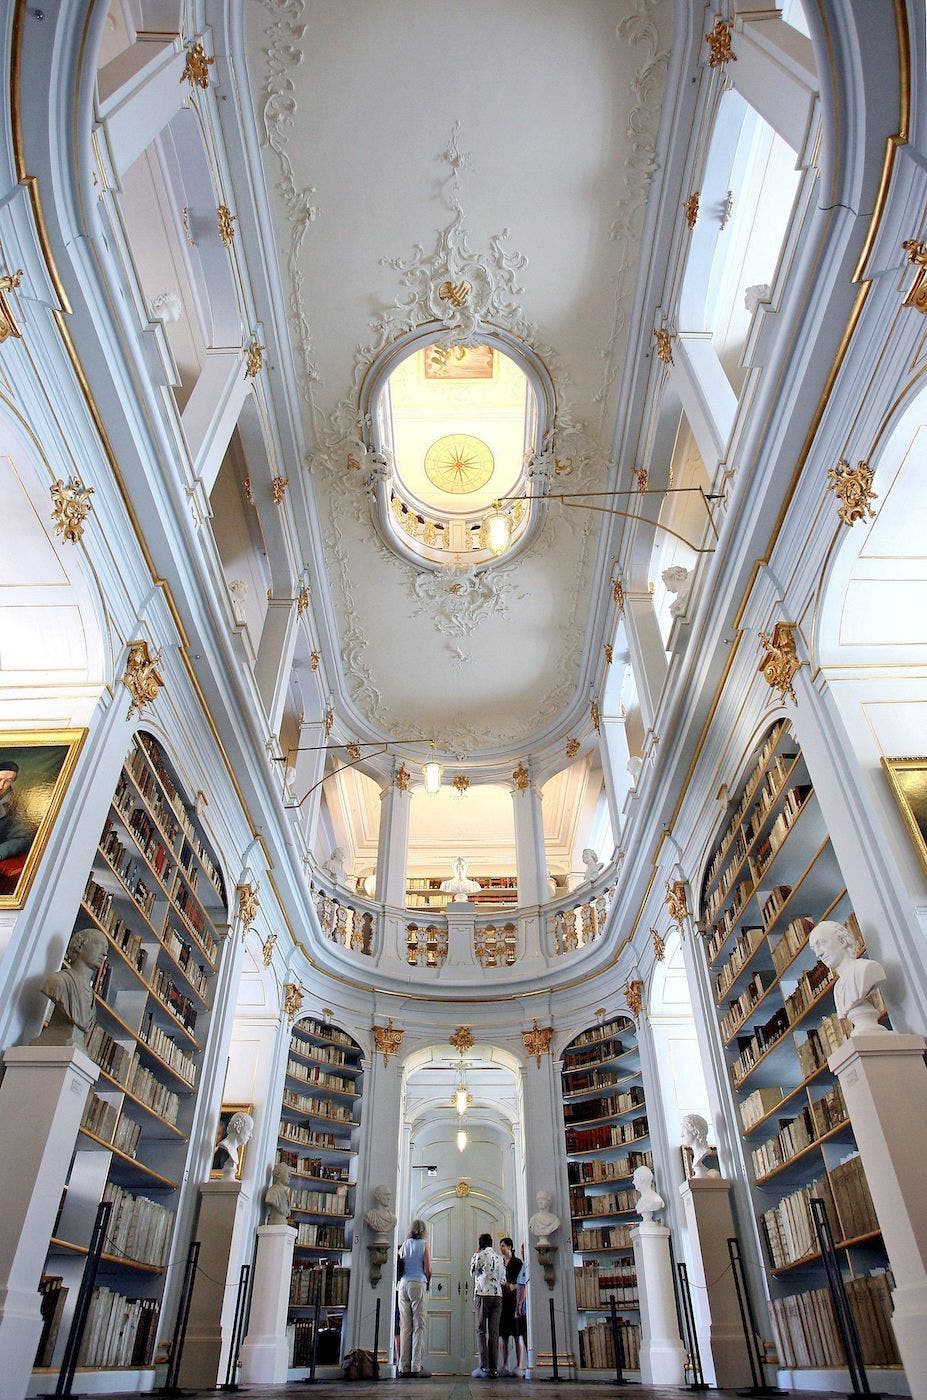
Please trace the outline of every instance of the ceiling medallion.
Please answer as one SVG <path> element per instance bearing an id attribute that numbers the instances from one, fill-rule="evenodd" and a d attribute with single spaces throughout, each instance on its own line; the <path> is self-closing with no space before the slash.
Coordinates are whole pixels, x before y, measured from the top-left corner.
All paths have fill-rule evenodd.
<path id="1" fill-rule="evenodd" d="M 528 1055 L 536 1058 L 537 1067 L 540 1068 L 542 1055 L 549 1054 L 553 1035 L 553 1026 L 539 1027 L 537 1019 L 534 1017 L 531 1029 L 521 1032 L 525 1051 Z"/>
<path id="2" fill-rule="evenodd" d="M 665 941 L 656 928 L 651 927 L 650 931 L 656 960 L 661 962 L 665 960 Z"/>
<path id="3" fill-rule="evenodd" d="M 690 230 L 694 228 L 698 218 L 700 198 L 698 191 L 694 191 L 683 204 L 686 225 Z"/>
<path id="4" fill-rule="evenodd" d="M 126 668 L 122 678 L 122 683 L 130 693 L 131 703 L 127 718 L 131 719 L 133 714 L 141 716 L 146 707 L 154 701 L 164 684 L 163 678 L 157 668 L 161 659 L 161 650 L 151 653 L 147 641 L 139 639 L 129 643 Z"/>
<path id="5" fill-rule="evenodd" d="M 462 1055 L 468 1050 L 472 1048 L 475 1042 L 471 1029 L 467 1026 L 458 1026 L 455 1031 L 449 1038 L 449 1044 L 454 1048 Z"/>
<path id="6" fill-rule="evenodd" d="M 723 20 L 718 18 L 709 34 L 705 36 L 705 41 L 709 48 L 708 67 L 713 68 L 726 65 L 729 61 L 737 61 L 731 46 L 731 26 Z"/>
<path id="7" fill-rule="evenodd" d="M 859 520 L 875 517 L 876 513 L 871 502 L 879 497 L 872 489 L 873 472 L 865 461 L 860 461 L 853 470 L 846 459 L 841 458 L 836 465 L 828 468 L 827 479 L 828 488 L 839 498 L 838 516 L 848 528 Z"/>
<path id="8" fill-rule="evenodd" d="M 471 782 L 468 776 L 464 774 L 458 774 L 453 779 L 451 785 L 461 796 L 469 789 Z"/>
<path id="9" fill-rule="evenodd" d="M 643 1002 L 644 984 L 642 978 L 629 979 L 624 989 L 627 1006 L 635 1022 L 639 1022 L 643 1012 Z"/>
<path id="10" fill-rule="evenodd" d="M 802 663 L 798 658 L 794 636 L 795 624 L 781 622 L 776 624 L 770 638 L 761 632 L 757 635 L 764 650 L 758 669 L 771 688 L 778 691 L 783 700 L 788 696 L 797 704 L 797 699 L 793 686 L 793 680 Z"/>
<path id="11" fill-rule="evenodd" d="M 902 248 L 908 255 L 908 260 L 917 270 L 914 280 L 903 300 L 902 305 L 916 309 L 923 314 L 927 314 L 927 243 L 916 240 L 907 240 L 902 243 Z"/>
<path id="12" fill-rule="evenodd" d="M 78 543 L 83 535 L 85 521 L 92 508 L 89 498 L 93 491 L 94 487 L 85 487 L 79 477 L 75 477 L 66 485 L 61 479 L 57 480 L 51 488 L 52 506 L 52 521 L 55 534 L 60 534 L 66 542 Z"/>
<path id="13" fill-rule="evenodd" d="M 487 444 L 474 436 L 462 433 L 455 433 L 438 438 L 428 449 L 425 455 L 424 468 L 427 477 L 438 489 L 449 494 L 460 495 L 472 493 L 487 483 L 493 475 L 495 465 L 492 453 Z"/>
<path id="14" fill-rule="evenodd" d="M 672 345 L 673 335 L 664 328 L 654 329 L 654 333 L 657 343 L 657 354 L 660 361 L 665 364 L 669 365 L 674 364 L 672 349 Z"/>
<path id="15" fill-rule="evenodd" d="M 237 888 L 238 896 L 238 915 L 245 930 L 249 929 L 253 924 L 260 906 L 258 895 L 258 887 L 249 882 L 240 884 Z"/>
<path id="16" fill-rule="evenodd" d="M 196 41 L 187 46 L 185 65 L 180 78 L 181 82 L 188 81 L 192 88 L 197 86 L 204 90 L 209 88 L 209 77 L 208 68 L 215 63 L 214 57 L 206 55 L 202 41 Z"/>
<path id="17" fill-rule="evenodd" d="M 375 1052 L 383 1055 L 384 1066 L 388 1065 L 389 1058 L 397 1053 L 404 1036 L 404 1029 L 394 1028 L 393 1018 L 389 1016 L 386 1026 L 373 1025 L 372 1029 Z"/>
<path id="18" fill-rule="evenodd" d="M 568 738 L 566 744 L 566 757 L 571 760 L 578 755 L 581 746 L 578 738 Z"/>
<path id="19" fill-rule="evenodd" d="M 0 276 L 0 343 L 9 338 L 21 338 L 21 334 L 7 300 L 6 293 L 19 287 L 24 274 L 22 269 L 18 269 L 15 273 Z"/>
<path id="20" fill-rule="evenodd" d="M 396 788 L 401 792 L 408 792 L 411 786 L 412 776 L 410 771 L 403 762 L 395 771 L 394 781 Z"/>
<path id="21" fill-rule="evenodd" d="M 524 792 L 530 787 L 530 775 L 527 768 L 524 764 L 520 764 L 512 774 L 513 783 L 518 791 Z"/>

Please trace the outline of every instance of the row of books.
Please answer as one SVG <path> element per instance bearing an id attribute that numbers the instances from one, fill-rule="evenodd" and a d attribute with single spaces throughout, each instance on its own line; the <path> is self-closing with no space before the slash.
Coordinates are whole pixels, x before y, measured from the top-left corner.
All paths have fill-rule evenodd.
<path id="1" fill-rule="evenodd" d="M 599 1099 L 594 1098 L 564 1104 L 564 1118 L 567 1123 L 578 1123 L 618 1115 L 644 1105 L 644 1097 L 642 1088 L 636 1084 L 626 1092 L 607 1096 Z"/>
<path id="2" fill-rule="evenodd" d="M 773 964 L 777 974 L 781 974 L 806 944 L 816 921 L 808 916 L 799 916 L 790 920 L 779 940 L 770 946 Z"/>
<path id="3" fill-rule="evenodd" d="M 353 1051 L 358 1048 L 347 1033 L 325 1022 L 320 1022 L 312 1018 L 307 1018 L 300 1021 L 295 1029 L 291 1044 L 300 1045 L 300 1031 L 332 1042 L 336 1045 Z M 320 1047 L 309 1046 L 306 1052 L 317 1058 L 321 1057 Z"/>
<path id="4" fill-rule="evenodd" d="M 332 1046 L 315 1046 L 297 1038 L 293 1037 L 290 1044 L 291 1051 L 295 1053 L 324 1063 L 333 1067 L 348 1067 L 348 1060 L 344 1051 Z"/>
<path id="5" fill-rule="evenodd" d="M 296 1246 L 337 1249 L 342 1250 L 346 1248 L 344 1225 L 335 1226 L 304 1222 L 298 1226 L 296 1242 Z"/>
<path id="6" fill-rule="evenodd" d="M 291 1306 L 304 1306 L 319 1302 L 330 1307 L 342 1307 L 347 1305 L 350 1279 L 350 1268 L 326 1265 L 319 1267 L 295 1263 L 292 1268 L 289 1301 Z"/>
<path id="7" fill-rule="evenodd" d="M 719 842 L 717 850 L 709 865 L 705 878 L 706 888 L 711 885 L 727 855 L 729 846 L 735 834 L 739 829 L 767 763 L 772 756 L 784 726 L 784 720 L 773 727 L 758 754 L 750 775 L 746 782 L 740 799 Z"/>
<path id="8" fill-rule="evenodd" d="M 577 1073 L 570 1080 L 569 1094 L 579 1093 L 585 1090 L 609 1088 L 618 1083 L 620 1078 L 619 1074 L 615 1070 L 592 1069 L 581 1074 Z"/>
<path id="9" fill-rule="evenodd" d="M 201 998 L 206 1001 L 208 985 L 208 980 L 204 965 L 196 961 L 192 944 L 187 941 L 168 923 L 163 932 L 163 942 Z"/>
<path id="10" fill-rule="evenodd" d="M 154 966 L 149 984 L 153 992 L 162 1003 L 181 1023 L 192 1035 L 195 1030 L 197 1015 L 197 1007 L 191 998 L 183 993 L 171 977 L 159 966 Z"/>
<path id="11" fill-rule="evenodd" d="M 615 1226 L 580 1229 L 574 1231 L 573 1242 L 575 1251 L 606 1249 L 631 1249 L 631 1225 L 617 1225 Z"/>
<path id="12" fill-rule="evenodd" d="M 157 1329 L 159 1306 L 157 1299 L 128 1299 L 101 1285 L 93 1291 L 78 1364 L 87 1367 L 131 1366 L 137 1367 L 150 1365 Z"/>
<path id="13" fill-rule="evenodd" d="M 39 1284 L 40 1303 L 42 1327 L 34 1361 L 35 1368 L 48 1368 L 52 1366 L 54 1351 L 68 1290 L 63 1284 L 63 1276 L 43 1275 Z"/>
<path id="14" fill-rule="evenodd" d="M 83 897 L 83 901 L 114 944 L 121 950 L 126 959 L 144 977 L 148 955 L 147 950 L 143 945 L 141 935 L 131 930 L 122 918 L 117 915 L 113 906 L 114 900 L 113 894 L 101 887 L 92 875 L 88 878 Z"/>
<path id="15" fill-rule="evenodd" d="M 317 1066 L 310 1066 L 297 1059 L 289 1058 L 287 1064 L 287 1075 L 298 1080 L 324 1088 L 335 1092 L 353 1094 L 354 1088 L 353 1081 L 344 1077 L 328 1073 Z"/>
<path id="16" fill-rule="evenodd" d="M 729 907 L 723 911 L 710 928 L 706 936 L 706 947 L 709 962 L 713 963 L 741 915 L 754 888 L 752 879 L 746 877 L 737 885 Z"/>
<path id="17" fill-rule="evenodd" d="M 334 1149 L 337 1145 L 335 1135 L 330 1133 L 319 1133 L 300 1125 L 288 1122 L 281 1122 L 279 1132 L 280 1139 L 311 1147 Z"/>
<path id="18" fill-rule="evenodd" d="M 196 1081 L 196 1066 L 192 1056 L 180 1048 L 170 1036 L 154 1023 L 153 1013 L 148 1011 L 143 1029 L 139 1033 L 139 1037 L 188 1084 L 193 1087 Z"/>
<path id="19" fill-rule="evenodd" d="M 86 1038 L 86 1052 L 97 1065 L 120 1084 L 124 1083 L 135 1054 L 135 1046 L 127 1047 L 115 1041 L 97 1021 Z"/>
<path id="20" fill-rule="evenodd" d="M 812 790 L 811 785 L 798 785 L 788 790 L 784 802 L 782 812 L 778 814 L 771 826 L 768 835 L 758 843 L 751 864 L 754 880 L 758 883 L 774 858 L 803 808 Z"/>
<path id="21" fill-rule="evenodd" d="M 741 829 L 737 834 L 730 851 L 731 859 L 724 869 L 719 882 L 706 904 L 706 913 L 709 918 L 714 917 L 732 886 L 742 862 L 746 855 L 748 848 L 748 842 L 745 832 Z"/>
<path id="22" fill-rule="evenodd" d="M 783 1197 L 777 1205 L 763 1213 L 762 1218 L 773 1267 L 780 1268 L 812 1256 L 818 1252 L 816 1233 L 811 1214 L 810 1201 L 818 1196 L 824 1200 L 829 1218 L 836 1233 L 836 1223 L 830 1187 L 826 1176 Z"/>
<path id="23" fill-rule="evenodd" d="M 647 1117 L 643 1116 L 625 1122 L 585 1129 L 568 1128 L 566 1132 L 566 1149 L 568 1153 L 576 1153 L 617 1146 L 627 1145 L 646 1138 L 648 1134 Z"/>
<path id="24" fill-rule="evenodd" d="M 136 1262 L 162 1266 L 166 1263 L 174 1217 L 173 1212 L 144 1196 L 137 1196 L 127 1191 L 111 1180 L 105 1185 L 102 1199 L 113 1204 L 106 1236 L 105 1252 L 118 1254 Z"/>
<path id="25" fill-rule="evenodd" d="M 349 1169 L 345 1166 L 333 1166 L 324 1164 L 321 1159 L 317 1158 L 300 1157 L 297 1153 L 278 1148 L 277 1155 L 277 1161 L 290 1166 L 292 1172 L 302 1176 L 315 1177 L 335 1182 L 342 1182 L 347 1183 L 349 1179 Z"/>
<path id="26" fill-rule="evenodd" d="M 610 1160 L 594 1160 L 568 1163 L 568 1179 L 570 1183 L 599 1183 L 622 1179 L 632 1176 L 639 1166 L 653 1166 L 652 1155 L 650 1151 L 638 1151 Z"/>
<path id="27" fill-rule="evenodd" d="M 177 875 L 171 888 L 170 895 L 176 907 L 186 922 L 191 928 L 196 940 L 211 966 L 215 968 L 217 955 L 217 943 L 207 926 L 205 916 L 196 899 L 181 877 Z"/>
<path id="28" fill-rule="evenodd" d="M 114 797 L 114 804 L 119 810 L 149 865 L 164 884 L 172 868 L 171 854 L 161 839 L 160 831 L 151 817 L 139 806 L 134 806 L 134 795 L 126 778 L 122 775 Z"/>
<path id="29" fill-rule="evenodd" d="M 728 958 L 715 978 L 715 999 L 717 1004 L 736 979 L 743 967 L 755 953 L 764 940 L 764 933 L 761 926 L 748 926 L 743 928 L 734 943 Z"/>
<path id="30" fill-rule="evenodd" d="M 315 1361 L 318 1366 L 336 1366 L 340 1363 L 342 1314 L 337 1313 L 329 1317 L 324 1309 L 320 1312 L 318 1341 L 315 1348 Z M 314 1316 L 295 1318 L 288 1326 L 288 1337 L 292 1345 L 288 1364 L 294 1369 L 311 1366 L 313 1358 L 313 1332 L 315 1321 Z"/>
<path id="31" fill-rule="evenodd" d="M 126 764 L 138 790 L 147 805 L 154 813 L 170 846 L 175 848 L 180 832 L 180 828 L 170 807 L 164 797 L 157 781 L 149 768 L 145 753 L 139 746 L 135 744 Z"/>
<path id="32" fill-rule="evenodd" d="M 154 903 L 154 893 L 145 882 L 136 876 L 134 857 L 130 856 L 121 840 L 113 823 L 108 819 L 104 827 L 99 845 L 99 849 L 131 894 L 134 901 L 150 920 Z"/>
<path id="33" fill-rule="evenodd" d="M 757 800 L 746 827 L 746 833 L 749 841 L 754 841 L 764 822 L 769 811 L 780 794 L 781 790 L 794 763 L 795 754 L 781 754 L 773 758 L 757 792 Z"/>
<path id="34" fill-rule="evenodd" d="M 779 1362 L 784 1368 L 807 1367 L 845 1366 L 846 1359 L 829 1291 L 824 1288 L 770 1301 L 770 1314 Z M 883 1273 L 847 1279 L 845 1285 L 866 1367 L 897 1366 L 900 1362 L 891 1324 L 892 1305 L 888 1281 Z"/>
<path id="35" fill-rule="evenodd" d="M 570 1187 L 570 1201 L 571 1215 L 578 1217 L 589 1217 L 608 1216 L 627 1212 L 635 1209 L 637 1193 L 633 1191 L 612 1192 L 594 1195 L 588 1195 L 583 1187 Z"/>
<path id="36" fill-rule="evenodd" d="M 306 1189 L 291 1191 L 291 1209 L 320 1214 L 324 1213 L 336 1216 L 347 1214 L 347 1185 L 337 1187 L 334 1191 L 314 1191 Z"/>
<path id="37" fill-rule="evenodd" d="M 785 1006 L 790 1021 L 794 1024 L 834 980 L 834 976 L 824 963 L 818 962 L 801 974 L 793 991 L 785 997 Z"/>
<path id="38" fill-rule="evenodd" d="M 744 1132 L 748 1132 L 780 1104 L 783 1097 L 783 1090 L 779 1086 L 760 1087 L 752 1092 L 739 1104 L 739 1111 Z"/>
<path id="39" fill-rule="evenodd" d="M 792 886 L 788 884 L 782 884 L 773 887 L 760 906 L 760 910 L 764 928 L 768 930 L 791 895 L 792 891 Z"/>
<path id="40" fill-rule="evenodd" d="M 754 1029 L 750 1037 L 738 1037 L 737 1044 L 739 1053 L 731 1068 L 733 1083 L 737 1086 L 742 1082 L 766 1051 L 788 1032 L 790 1023 L 786 1010 L 782 1006 L 767 1021 Z"/>
<path id="41" fill-rule="evenodd" d="M 130 1157 L 135 1158 L 142 1128 L 129 1118 L 122 1116 L 117 1108 L 91 1091 L 87 1100 L 81 1122 L 81 1127 Z"/>
<path id="42" fill-rule="evenodd" d="M 828 1058 L 843 1042 L 846 1038 L 841 1018 L 834 1013 L 824 1017 L 817 1027 L 809 1029 L 804 1039 L 795 1038 L 796 1050 L 802 1077 L 807 1078 L 817 1070 L 826 1066 Z"/>
<path id="43" fill-rule="evenodd" d="M 768 985 L 764 984 L 762 972 L 756 972 L 749 981 L 743 992 L 735 999 L 730 1000 L 729 1009 L 721 1019 L 720 1024 L 723 1039 L 727 1042 L 732 1038 L 738 1028 L 761 1000 L 768 989 Z"/>
<path id="44" fill-rule="evenodd" d="M 615 1370 L 615 1353 L 610 1319 L 598 1319 L 579 1331 L 580 1368 L 584 1369 Z M 624 1368 L 637 1372 L 640 1368 L 640 1329 L 638 1325 L 619 1319 L 618 1330 Z"/>
<path id="45" fill-rule="evenodd" d="M 827 1133 L 846 1122 L 848 1116 L 839 1085 L 835 1085 L 812 1105 L 804 1105 L 794 1119 L 783 1121 L 777 1134 L 752 1152 L 754 1174 L 758 1178 L 767 1174 L 788 1161 Z"/>
<path id="46" fill-rule="evenodd" d="M 878 1230 L 878 1222 L 859 1153 L 853 1153 L 828 1172 L 842 1239 L 853 1239 L 870 1234 Z"/>
<path id="47" fill-rule="evenodd" d="M 341 1124 L 354 1124 L 350 1107 L 331 1101 L 316 1099 L 302 1095 L 288 1088 L 284 1088 L 282 1100 L 283 1106 L 304 1114 L 316 1117 L 330 1119 Z"/>
<path id="48" fill-rule="evenodd" d="M 571 1058 L 574 1052 L 600 1043 L 604 1040 L 612 1039 L 622 1034 L 627 1028 L 627 1022 L 622 1018 L 600 1023 L 590 1027 L 573 1041 L 564 1060 Z M 615 1050 L 615 1054 L 621 1054 L 620 1044 Z"/>
<path id="49" fill-rule="evenodd" d="M 176 1125 L 179 1113 L 180 1097 L 159 1080 L 155 1074 L 136 1058 L 130 1066 L 124 1082 L 127 1090 L 152 1109 L 163 1119 L 171 1125 Z"/>
<path id="50" fill-rule="evenodd" d="M 141 743 L 146 756 L 156 771 L 171 802 L 173 811 L 188 841 L 195 851 L 202 867 L 206 872 L 220 898 L 224 898 L 221 876 L 204 844 L 198 837 L 181 795 L 174 785 L 166 769 L 160 753 L 153 746 L 146 743 L 143 736 Z"/>
<path id="51" fill-rule="evenodd" d="M 632 1270 L 615 1271 L 601 1269 L 597 1263 L 586 1263 L 574 1270 L 576 1303 L 579 1310 L 594 1309 L 608 1306 L 608 1300 L 613 1297 L 618 1307 L 623 1308 L 639 1306 L 639 1299 L 636 1273 Z"/>

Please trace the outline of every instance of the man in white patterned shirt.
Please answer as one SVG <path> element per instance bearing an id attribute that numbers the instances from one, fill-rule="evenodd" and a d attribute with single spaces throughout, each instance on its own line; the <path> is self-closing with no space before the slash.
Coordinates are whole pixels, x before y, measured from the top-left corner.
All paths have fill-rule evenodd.
<path id="1" fill-rule="evenodd" d="M 492 1247 L 492 1236 L 488 1232 L 479 1236 L 478 1250 L 471 1259 L 470 1272 L 475 1281 L 474 1289 L 477 1335 L 480 1367 L 471 1374 L 492 1379 L 497 1377 L 499 1329 L 505 1268 L 504 1260 Z"/>

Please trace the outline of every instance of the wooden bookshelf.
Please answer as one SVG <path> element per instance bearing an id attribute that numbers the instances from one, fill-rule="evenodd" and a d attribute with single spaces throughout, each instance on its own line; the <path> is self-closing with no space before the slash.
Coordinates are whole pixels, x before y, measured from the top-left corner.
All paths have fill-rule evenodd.
<path id="1" fill-rule="evenodd" d="M 293 1367 L 298 1370 L 307 1365 L 311 1349 L 311 1319 L 302 1316 L 318 1300 L 323 1306 L 322 1316 L 333 1313 L 339 1331 L 348 1299 L 355 1204 L 355 1163 L 363 1090 L 362 1048 L 344 1031 L 329 1023 L 307 1018 L 296 1023 L 292 1030 L 281 1103 L 277 1158 L 291 1167 L 292 1219 L 298 1230 L 291 1281 L 289 1320 L 298 1324 Z"/>
<path id="2" fill-rule="evenodd" d="M 635 1221 L 634 1192 L 629 1187 L 636 1167 L 652 1164 L 646 1104 L 642 1084 L 636 1029 L 631 1019 L 620 1017 L 589 1028 L 570 1043 L 561 1059 L 561 1083 L 570 1198 L 570 1208 L 579 1333 L 581 1367 L 586 1370 L 607 1370 L 615 1365 L 610 1326 L 602 1320 L 614 1297 L 619 1318 L 626 1369 L 639 1369 L 640 1313 L 630 1234 Z"/>
<path id="3" fill-rule="evenodd" d="M 887 1260 L 840 1090 L 826 1061 L 846 1032 L 835 1013 L 832 977 L 811 951 L 807 939 L 813 926 L 825 918 L 845 923 L 863 943 L 804 758 L 787 722 L 774 724 L 754 751 L 746 776 L 732 798 L 726 823 L 708 862 L 702 888 L 704 950 L 716 1009 L 719 1039 L 728 1068 L 768 1286 L 771 1325 L 781 1365 L 794 1369 L 845 1365 L 828 1305 L 822 1302 L 825 1279 L 807 1204 L 812 1194 L 825 1197 L 844 1276 L 853 1283 L 852 1295 L 867 1364 L 877 1368 L 897 1364 L 883 1284 Z"/>
<path id="4" fill-rule="evenodd" d="M 176 1210 L 187 1161 L 203 1052 L 208 1040 L 215 980 L 222 950 L 221 933 L 227 923 L 227 902 L 218 864 L 165 752 L 151 734 L 136 733 L 108 811 L 74 926 L 94 926 L 106 935 L 107 954 L 96 981 L 96 1025 L 87 1042 L 101 1073 L 87 1103 L 49 1251 L 46 1276 L 65 1293 L 53 1332 L 43 1336 L 40 1357 L 46 1368 L 60 1363 L 97 1207 L 102 1198 L 114 1203 L 80 1362 L 81 1374 L 90 1377 L 108 1372 L 150 1369 L 160 1333 L 160 1306 L 168 1270 L 183 1246 L 174 1239 Z"/>

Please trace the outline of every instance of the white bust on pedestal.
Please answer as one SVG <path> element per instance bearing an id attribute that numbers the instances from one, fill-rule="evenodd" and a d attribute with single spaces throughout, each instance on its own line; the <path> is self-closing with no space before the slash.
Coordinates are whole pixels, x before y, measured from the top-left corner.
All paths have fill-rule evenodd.
<path id="1" fill-rule="evenodd" d="M 254 1129 L 254 1119 L 245 1111 L 236 1111 L 229 1120 L 224 1138 L 217 1144 L 214 1152 L 213 1163 L 214 1169 L 220 1171 L 222 1179 L 233 1180 L 237 1178 L 241 1149 L 250 1139 Z"/>
<path id="2" fill-rule="evenodd" d="M 536 1198 L 538 1209 L 530 1219 L 528 1225 L 529 1231 L 538 1246 L 546 1246 L 550 1244 L 550 1236 L 556 1233 L 560 1227 L 560 1219 L 551 1211 L 552 1201 L 552 1194 L 544 1189 L 537 1191 Z"/>
<path id="3" fill-rule="evenodd" d="M 633 1185 L 638 1194 L 638 1198 L 635 1204 L 635 1208 L 643 1221 L 649 1223 L 653 1223 L 653 1215 L 665 1209 L 665 1201 L 655 1189 L 653 1172 L 648 1166 L 639 1166 L 633 1174 Z"/>
<path id="4" fill-rule="evenodd" d="M 883 966 L 874 960 L 856 957 L 856 942 L 851 932 L 842 924 L 832 921 L 823 921 L 815 926 L 809 937 L 809 945 L 818 958 L 837 976 L 834 993 L 836 1010 L 839 1016 L 850 1021 L 852 1034 L 889 1033 L 879 1022 L 879 1012 L 871 1000 L 871 993 L 887 979 Z"/>
<path id="5" fill-rule="evenodd" d="M 334 849 L 329 859 L 322 864 L 322 870 L 335 885 L 346 885 L 346 874 L 344 866 L 345 850 L 339 846 Z"/>
<path id="6" fill-rule="evenodd" d="M 585 848 L 582 853 L 582 857 L 584 868 L 584 881 L 590 883 L 596 880 L 599 875 L 604 868 L 603 863 L 599 860 L 597 852 L 591 848 Z"/>
<path id="7" fill-rule="evenodd" d="M 665 1201 L 655 1189 L 652 1169 L 642 1165 L 634 1172 L 633 1183 L 638 1195 L 635 1207 L 642 1220 L 631 1232 L 641 1309 L 641 1379 L 645 1384 L 680 1385 L 684 1383 L 686 1356 L 679 1334 L 673 1283 L 669 1228 L 653 1219 L 654 1214 L 665 1209 Z"/>
<path id="8" fill-rule="evenodd" d="M 365 1214 L 364 1219 L 375 1243 L 388 1243 L 391 1239 L 398 1219 L 391 1209 L 391 1188 L 386 1185 L 373 1186 L 372 1194 L 373 1204 Z"/>
<path id="9" fill-rule="evenodd" d="M 479 892 L 481 887 L 477 881 L 467 878 L 468 861 L 461 857 L 457 857 L 453 862 L 453 876 L 440 884 L 441 891 L 451 894 L 455 902 L 467 902 L 471 894 Z"/>
<path id="10" fill-rule="evenodd" d="M 713 1150 L 708 1143 L 708 1124 L 705 1118 L 698 1114 L 687 1114 L 682 1117 L 681 1126 L 683 1146 L 688 1147 L 692 1153 L 692 1175 L 697 1178 L 716 1177 L 720 1174 L 716 1169 L 709 1169 L 705 1164 L 705 1159 L 713 1155 Z"/>

